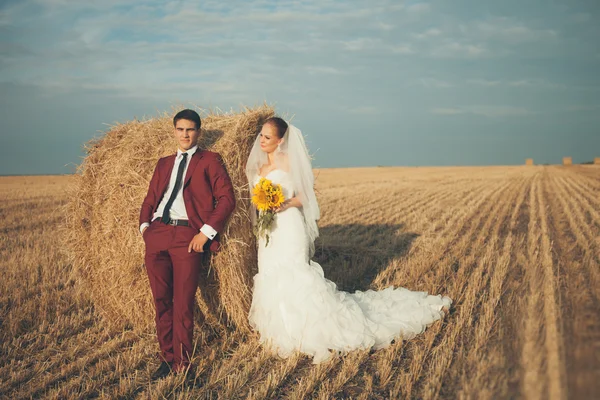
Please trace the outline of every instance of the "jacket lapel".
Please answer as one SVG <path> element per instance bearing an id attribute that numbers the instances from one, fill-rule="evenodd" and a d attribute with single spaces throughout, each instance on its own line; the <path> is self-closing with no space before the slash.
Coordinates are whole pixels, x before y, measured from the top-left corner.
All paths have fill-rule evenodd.
<path id="1" fill-rule="evenodd" d="M 185 188 L 188 185 L 193 173 L 193 172 L 202 156 L 203 156 L 203 151 L 199 149 L 198 149 L 191 158 L 186 174 L 184 181 L 183 187 Z"/>
<path id="2" fill-rule="evenodd" d="M 164 165 L 164 172 L 162 175 L 162 179 L 160 183 L 160 192 L 162 195 L 165 191 L 169 182 L 174 165 L 176 155 L 173 155 L 168 157 L 165 161 Z"/>

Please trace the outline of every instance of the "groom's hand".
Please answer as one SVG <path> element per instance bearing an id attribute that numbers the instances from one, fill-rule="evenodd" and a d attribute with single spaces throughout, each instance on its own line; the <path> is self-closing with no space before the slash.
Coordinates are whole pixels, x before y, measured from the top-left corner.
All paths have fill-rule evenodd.
<path id="1" fill-rule="evenodd" d="M 204 246 L 208 240 L 208 237 L 201 232 L 194 236 L 188 247 L 188 252 L 194 251 L 200 253 L 204 252 L 203 249 Z"/>

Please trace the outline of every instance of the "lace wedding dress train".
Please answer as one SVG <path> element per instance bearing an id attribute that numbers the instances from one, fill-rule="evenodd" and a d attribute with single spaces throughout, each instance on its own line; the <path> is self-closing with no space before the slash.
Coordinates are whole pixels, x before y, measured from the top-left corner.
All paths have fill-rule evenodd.
<path id="1" fill-rule="evenodd" d="M 303 217 L 299 209 L 291 207 L 277 215 L 268 245 L 264 239 L 259 239 L 258 258 L 258 273 L 254 278 L 253 298 L 249 316 L 251 326 L 260 333 L 261 342 L 275 351 L 283 358 L 298 350 L 314 357 L 313 363 L 319 363 L 330 358 L 335 353 L 344 353 L 357 349 L 378 349 L 388 346 L 395 338 L 409 339 L 424 331 L 426 327 L 444 316 L 443 308 L 451 306 L 451 298 L 400 288 L 389 287 L 380 291 L 367 290 L 350 293 L 338 290 L 335 284 L 324 277 L 323 270 L 319 264 L 309 259 L 309 242 L 305 232 Z M 279 168 L 268 173 L 267 178 L 282 186 L 286 199 L 294 196 L 294 188 L 288 173 Z M 257 175 L 255 183 L 260 179 Z"/>

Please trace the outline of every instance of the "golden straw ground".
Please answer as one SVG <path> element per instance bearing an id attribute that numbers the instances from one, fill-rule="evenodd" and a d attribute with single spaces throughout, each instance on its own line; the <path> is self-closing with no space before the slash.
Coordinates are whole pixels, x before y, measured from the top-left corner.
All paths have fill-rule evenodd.
<path id="1" fill-rule="evenodd" d="M 538 166 L 446 168 L 358 168 L 315 171 L 322 215 L 315 259 L 323 265 L 326 276 L 347 290 L 382 288 L 390 284 L 450 295 L 455 301 L 450 314 L 416 338 L 376 352 L 359 352 L 315 366 L 302 354 L 283 361 L 260 347 L 255 337 L 242 330 L 230 330 L 216 336 L 207 325 L 196 331 L 193 363 L 203 387 L 185 388 L 180 377 L 172 376 L 155 383 L 149 378 L 158 365 L 153 356 L 158 346 L 152 332 L 108 327 L 105 310 L 81 272 L 66 259 L 56 233 L 68 217 L 64 187 L 79 177 L 0 177 L 0 259 L 3 273 L 0 286 L 0 399 L 76 398 L 279 399 L 348 398 L 363 399 L 426 398 L 454 399 L 557 398 L 596 398 L 599 391 L 600 307 L 600 169 L 597 165 Z M 138 244 L 137 220 L 138 198 L 131 202 L 132 240 Z M 150 292 L 141 269 L 138 290 Z M 150 170 L 153 166 L 157 154 L 147 157 Z M 138 184 L 144 193 L 148 175 Z M 142 311 L 152 317 L 152 307 Z"/>

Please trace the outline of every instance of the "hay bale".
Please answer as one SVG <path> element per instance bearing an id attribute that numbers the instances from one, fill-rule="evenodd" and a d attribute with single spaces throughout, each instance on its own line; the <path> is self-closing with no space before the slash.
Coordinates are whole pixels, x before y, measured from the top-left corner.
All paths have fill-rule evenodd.
<path id="1" fill-rule="evenodd" d="M 526 164 L 527 166 L 531 166 L 534 165 L 534 162 L 532 158 L 528 158 L 527 160 L 526 158 Z"/>
<path id="2" fill-rule="evenodd" d="M 137 329 L 147 329 L 154 325 L 154 311 L 150 289 L 144 265 L 144 244 L 138 229 L 139 211 L 157 160 L 176 151 L 176 143 L 173 137 L 172 113 L 145 121 L 133 121 L 115 126 L 99 139 L 87 144 L 87 155 L 79 169 L 66 209 L 65 238 L 67 252 L 84 290 L 91 296 L 95 304 L 110 325 L 121 327 L 129 325 Z M 223 249 L 211 259 L 211 268 L 202 274 L 197 300 L 208 324 L 220 331 L 230 324 L 245 332 L 249 330 L 247 319 L 251 297 L 251 282 L 257 266 L 255 244 L 249 217 L 248 187 L 244 170 L 247 157 L 260 126 L 274 111 L 271 107 L 263 106 L 236 114 L 209 114 L 203 116 L 202 133 L 199 139 L 200 147 L 221 153 L 233 183 L 237 205 L 222 236 Z"/>
<path id="3" fill-rule="evenodd" d="M 593 163 L 595 165 L 600 165 L 600 157 L 595 157 Z"/>
<path id="4" fill-rule="evenodd" d="M 563 157 L 563 165 L 566 166 L 572 165 L 572 157 Z"/>

